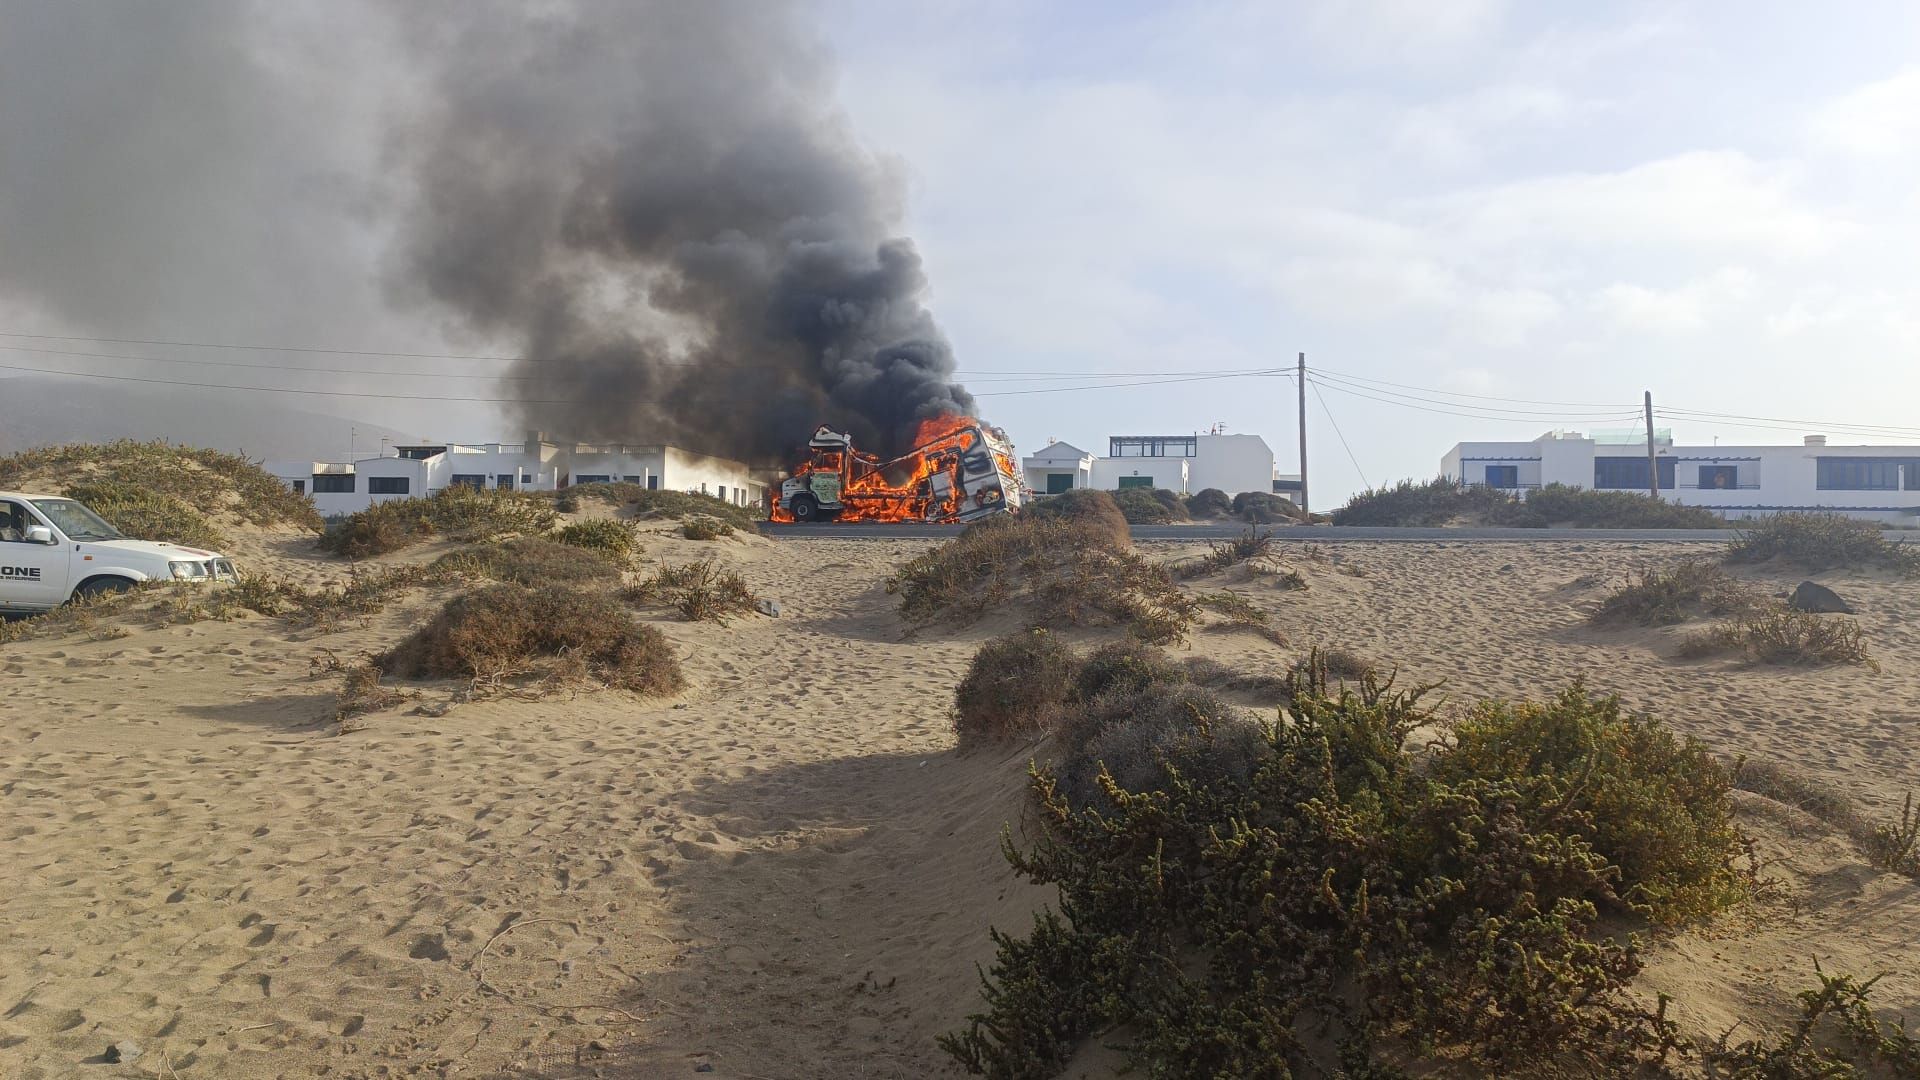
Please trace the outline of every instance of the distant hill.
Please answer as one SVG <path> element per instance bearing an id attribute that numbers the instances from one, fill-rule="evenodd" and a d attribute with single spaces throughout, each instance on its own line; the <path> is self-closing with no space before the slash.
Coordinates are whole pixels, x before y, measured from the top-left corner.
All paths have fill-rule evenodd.
<path id="1" fill-rule="evenodd" d="M 255 459 L 344 459 L 351 443 L 366 457 L 378 452 L 383 437 L 400 444 L 415 440 L 411 435 L 352 419 L 287 408 L 274 402 L 245 399 L 226 393 L 211 394 L 158 387 L 128 387 L 53 376 L 34 375 L 0 379 L 0 454 L 60 443 L 156 439 L 244 454 Z"/>

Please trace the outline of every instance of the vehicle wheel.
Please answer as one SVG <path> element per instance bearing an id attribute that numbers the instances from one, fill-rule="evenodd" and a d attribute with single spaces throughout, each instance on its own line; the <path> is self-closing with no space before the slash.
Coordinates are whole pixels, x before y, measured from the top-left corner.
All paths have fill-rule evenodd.
<path id="1" fill-rule="evenodd" d="M 106 595 L 123 592 L 132 588 L 135 583 L 128 579 L 117 577 L 102 577 L 89 580 L 81 584 L 75 591 L 74 598 L 93 599 Z"/>
<path id="2" fill-rule="evenodd" d="M 809 495 L 797 495 L 790 501 L 790 510 L 796 522 L 805 523 L 811 523 L 819 521 L 822 516 L 820 508 L 816 499 Z"/>

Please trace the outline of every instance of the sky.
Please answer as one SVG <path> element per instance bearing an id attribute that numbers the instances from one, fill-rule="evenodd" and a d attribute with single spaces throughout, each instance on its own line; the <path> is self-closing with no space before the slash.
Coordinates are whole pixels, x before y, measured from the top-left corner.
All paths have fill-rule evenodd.
<path id="1" fill-rule="evenodd" d="M 903 190 L 901 227 L 924 259 L 926 298 L 986 416 L 1028 451 L 1056 437 L 1100 453 L 1108 435 L 1226 430 L 1264 435 L 1287 473 L 1296 463 L 1296 384 L 1276 375 L 1204 379 L 1198 372 L 1311 368 L 1308 430 L 1316 506 L 1404 477 L 1430 477 L 1453 442 L 1630 426 L 1646 390 L 1682 442 L 1771 443 L 1825 430 L 1837 443 L 1877 441 L 1837 425 L 1920 426 L 1920 6 L 1902 2 L 1521 4 L 1482 0 L 1137 3 L 820 0 L 801 9 L 834 63 L 838 107 Z M 33 259 L 0 260 L 0 331 L 479 353 L 501 346 L 392 293 L 393 105 L 430 91 L 377 36 L 338 32 L 381 5 L 340 3 L 275 5 L 245 48 L 196 35 L 156 50 L 151 27 L 24 83 L 21 64 L 0 65 L 0 251 L 61 250 L 86 256 L 45 269 Z M 517 437 L 484 404 L 314 398 L 301 406 L 471 442 Z M 218 117 L 205 146 L 160 138 L 164 123 L 141 123 L 143 100 Z M 114 371 L 242 383 L 282 373 L 124 361 Z M 193 75 L 227 65 L 269 75 L 270 93 L 234 96 Z M 380 387 L 431 398 L 446 380 L 318 377 L 297 386 Z M 89 191 L 89 178 L 153 170 L 153 192 L 130 200 Z M 0 60 L 11 25 L 69 7 L 0 0 Z M 47 303 L 42 285 L 55 272 L 69 292 L 119 298 L 90 310 Z M 12 350 L 0 363 L 104 371 L 85 358 Z M 63 349 L 180 357 L 205 351 L 67 345 Z M 421 371 L 440 361 L 364 358 L 355 365 Z M 265 364 L 329 363 L 299 354 L 237 352 Z M 1772 427 L 1678 410 L 1781 419 Z"/>

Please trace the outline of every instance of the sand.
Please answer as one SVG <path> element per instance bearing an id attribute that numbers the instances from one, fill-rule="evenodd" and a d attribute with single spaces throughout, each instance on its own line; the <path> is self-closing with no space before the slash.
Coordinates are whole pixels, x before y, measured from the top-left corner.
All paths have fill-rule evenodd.
<path id="1" fill-rule="evenodd" d="M 919 1077 L 954 1073 L 932 1040 L 979 1005 L 975 966 L 992 958 L 989 925 L 1021 930 L 1045 893 L 1012 878 L 998 852 L 1000 829 L 1019 818 L 1028 747 L 958 755 L 946 715 L 953 686 L 990 626 L 908 635 L 882 585 L 889 569 L 927 547 L 923 541 L 737 539 L 704 545 L 656 534 L 648 559 L 714 552 L 785 610 L 722 627 L 656 620 L 685 656 L 690 689 L 671 700 L 595 691 L 468 701 L 435 718 L 411 710 L 448 701 L 455 687 L 423 686 L 419 699 L 339 725 L 332 717 L 339 678 L 311 662 L 387 647 L 424 619 L 448 593 L 418 591 L 375 618 L 322 633 L 259 617 L 24 641 L 0 650 L 0 1077 L 577 1076 L 576 1055 L 617 1076 Z M 1920 589 L 1874 577 L 1821 576 L 1855 603 L 1881 668 L 1751 669 L 1670 659 L 1676 631 L 1592 631 L 1581 615 L 1606 590 L 1592 579 L 1679 556 L 1669 544 L 1338 544 L 1294 554 L 1311 587 L 1298 593 L 1227 579 L 1273 611 L 1290 648 L 1244 633 L 1196 632 L 1191 651 L 1249 669 L 1280 666 L 1311 642 L 1346 645 L 1419 681 L 1445 679 L 1448 700 L 1551 692 L 1579 675 L 1734 755 L 1796 764 L 1884 816 L 1920 778 L 1911 746 L 1920 715 Z M 1670 992 L 1689 1032 L 1716 1033 L 1742 1017 L 1777 1025 L 1819 958 L 1829 971 L 1891 972 L 1876 1000 L 1920 1016 L 1920 885 L 1870 870 L 1848 844 L 1805 816 L 1743 794 L 1742 817 L 1777 884 L 1750 913 L 1655 943 L 1643 988 Z M 236 545 L 246 565 L 337 581 L 349 571 L 290 540 L 260 533 Z M 101 1064 L 101 1051 L 127 1039 L 142 1049 L 133 1063 Z M 1783 591 L 1797 575 L 1752 576 Z"/>

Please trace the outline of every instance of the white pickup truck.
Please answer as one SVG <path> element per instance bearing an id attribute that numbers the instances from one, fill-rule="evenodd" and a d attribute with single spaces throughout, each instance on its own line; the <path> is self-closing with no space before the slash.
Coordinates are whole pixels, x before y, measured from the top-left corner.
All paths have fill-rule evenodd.
<path id="1" fill-rule="evenodd" d="M 64 497 L 0 491 L 0 612 L 14 613 L 47 611 L 75 598 L 123 590 L 143 581 L 231 581 L 237 579 L 231 560 L 218 554 L 173 544 L 129 539 L 84 505 Z"/>

